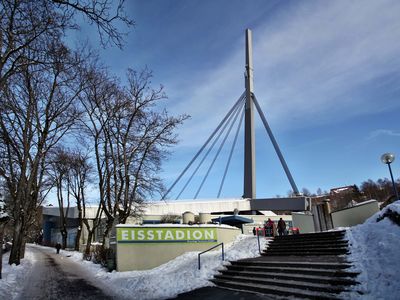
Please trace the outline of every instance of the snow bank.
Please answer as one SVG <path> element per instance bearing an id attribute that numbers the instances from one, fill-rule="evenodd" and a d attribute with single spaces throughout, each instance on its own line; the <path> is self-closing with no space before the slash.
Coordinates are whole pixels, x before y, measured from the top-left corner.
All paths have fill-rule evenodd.
<path id="1" fill-rule="evenodd" d="M 130 299 L 134 298 L 139 300 L 160 299 L 164 299 L 173 297 L 180 293 L 187 292 L 197 288 L 212 285 L 209 281 L 224 264 L 229 264 L 228 260 L 235 260 L 259 256 L 257 240 L 254 236 L 239 235 L 236 240 L 225 248 L 225 262 L 221 262 L 221 248 L 201 255 L 201 270 L 198 270 L 198 263 L 197 258 L 199 252 L 188 252 L 154 269 L 143 271 L 115 272 L 108 273 L 98 265 L 88 262 L 82 261 L 82 254 L 76 252 L 72 253 L 66 252 L 62 252 L 63 255 L 68 255 L 71 259 L 81 262 L 83 266 L 93 274 L 98 281 L 116 296 L 125 299 Z M 265 247 L 266 241 L 261 239 L 261 248 Z"/>
<path id="2" fill-rule="evenodd" d="M 8 264 L 9 252 L 4 254 L 3 256 L 2 275 L 2 279 L 0 279 L 0 291 L 1 299 L 15 299 L 23 288 L 23 284 L 22 284 L 29 275 L 34 264 L 36 260 L 32 252 L 26 250 L 25 258 L 21 260 L 20 265 L 16 266 L 15 264 L 11 265 Z"/>
<path id="3" fill-rule="evenodd" d="M 351 253 L 348 259 L 354 263 L 353 271 L 361 272 L 357 279 L 361 284 L 356 286 L 356 290 L 350 293 L 344 294 L 346 299 L 399 299 L 400 285 L 400 280 L 398 274 L 400 270 L 400 226 L 395 224 L 387 217 L 378 222 L 377 219 L 389 210 L 394 211 L 400 214 L 400 201 L 397 201 L 371 217 L 365 223 L 349 228 L 346 233 L 346 236 L 349 241 Z"/>

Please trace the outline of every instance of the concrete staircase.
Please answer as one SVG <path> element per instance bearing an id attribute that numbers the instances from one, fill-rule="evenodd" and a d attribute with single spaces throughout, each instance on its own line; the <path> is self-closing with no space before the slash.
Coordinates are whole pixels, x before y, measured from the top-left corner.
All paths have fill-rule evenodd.
<path id="1" fill-rule="evenodd" d="M 263 252 L 261 257 L 231 262 L 231 265 L 214 277 L 213 282 L 219 287 L 265 294 L 274 297 L 289 297 L 313 299 L 340 299 L 338 294 L 348 289 L 352 285 L 357 284 L 355 277 L 359 274 L 345 270 L 352 266 L 345 260 L 348 252 L 347 243 L 344 239 L 344 231 L 335 231 L 322 233 L 304 234 L 276 237 Z"/>

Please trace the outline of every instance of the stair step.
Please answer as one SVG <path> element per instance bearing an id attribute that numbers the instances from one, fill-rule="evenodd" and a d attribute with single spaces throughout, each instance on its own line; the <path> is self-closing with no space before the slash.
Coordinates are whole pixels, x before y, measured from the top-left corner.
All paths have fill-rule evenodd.
<path id="1" fill-rule="evenodd" d="M 303 267 L 319 269 L 343 269 L 350 268 L 351 264 L 342 263 L 322 262 L 304 262 L 298 261 L 298 262 L 276 261 L 232 261 L 231 263 L 232 265 L 255 266 L 272 266 L 289 267 L 293 267 L 293 268 L 297 267 L 301 268 Z"/>
<path id="2" fill-rule="evenodd" d="M 340 240 L 344 240 L 344 236 L 309 236 L 307 237 L 299 235 L 294 237 L 292 236 L 288 236 L 274 237 L 273 241 L 297 241 L 299 240 L 310 241 L 314 240 L 319 241 L 330 240 L 335 241 Z"/>
<path id="3" fill-rule="evenodd" d="M 228 270 L 246 271 L 255 272 L 267 272 L 286 273 L 290 273 L 316 275 L 320 276 L 339 277 L 354 277 L 358 275 L 358 273 L 352 272 L 344 272 L 340 270 L 334 270 L 330 269 L 326 270 L 322 269 L 306 268 L 282 267 L 272 266 L 244 266 L 232 265 L 227 267 Z"/>
<path id="4" fill-rule="evenodd" d="M 345 235 L 345 231 L 331 231 L 327 232 L 311 233 L 298 234 L 290 235 L 276 236 L 275 239 L 294 239 L 301 238 L 306 239 L 306 238 L 333 237 L 344 237 Z"/>
<path id="5" fill-rule="evenodd" d="M 291 274 L 284 273 L 266 272 L 255 272 L 244 270 L 246 271 L 228 270 L 219 271 L 224 275 L 235 276 L 253 277 L 260 278 L 260 277 L 267 278 L 272 278 L 276 279 L 287 280 L 295 282 L 303 282 L 322 283 L 338 285 L 353 285 L 358 283 L 354 278 L 348 277 L 337 277 L 323 276 L 319 276 L 304 274 L 295 274 L 297 273 Z"/>
<path id="6" fill-rule="evenodd" d="M 275 279 L 267 278 L 259 278 L 253 277 L 251 278 L 243 276 L 216 275 L 215 278 L 234 282 L 245 282 L 262 285 L 274 285 L 278 286 L 298 288 L 303 289 L 323 292 L 336 293 L 340 293 L 346 290 L 346 286 L 340 285 L 333 285 L 327 284 L 315 283 L 296 281 L 292 281 Z"/>
<path id="7" fill-rule="evenodd" d="M 287 248 L 281 247 L 283 248 L 267 248 L 263 251 L 279 251 L 283 250 L 288 251 L 305 250 L 309 249 L 311 250 L 315 249 L 320 250 L 342 250 L 347 251 L 348 249 L 348 247 L 339 247 L 341 246 L 335 247 L 329 247 L 311 246 L 309 247 L 301 247 Z M 287 249 L 289 250 L 284 250 Z"/>
<path id="8" fill-rule="evenodd" d="M 347 245 L 311 245 L 313 244 L 305 245 L 307 244 L 301 245 L 280 245 L 276 244 L 278 245 L 272 245 L 267 248 L 269 250 L 291 249 L 297 250 L 295 249 L 347 249 Z"/>
<path id="9" fill-rule="evenodd" d="M 297 241 L 274 241 L 268 244 L 269 247 L 279 245 L 291 245 L 295 246 L 306 245 L 348 245 L 348 241 L 344 240 L 332 241 L 313 241 L 299 240 Z"/>
<path id="10" fill-rule="evenodd" d="M 348 243 L 345 241 L 340 241 L 334 242 L 336 241 L 330 242 L 332 241 L 316 242 L 310 241 L 288 242 L 275 241 L 273 242 L 268 244 L 268 248 L 273 247 L 279 246 L 292 247 L 313 246 L 326 247 L 332 246 L 337 247 L 335 246 L 347 247 Z"/>
<path id="11" fill-rule="evenodd" d="M 346 271 L 352 265 L 346 261 L 345 255 L 349 253 L 348 242 L 345 238 L 345 231 L 331 231 L 327 232 L 293 235 L 289 236 L 277 236 L 271 241 L 260 257 L 256 258 L 234 261 L 218 274 L 211 281 L 220 287 L 264 294 L 272 298 L 281 297 L 285 299 L 289 297 L 315 299 L 338 299 L 340 292 L 348 290 L 348 286 L 358 284 L 356 278 L 359 273 Z"/>
<path id="12" fill-rule="evenodd" d="M 260 254 L 263 256 L 299 256 L 297 257 L 305 256 L 309 256 L 313 255 L 315 256 L 319 256 L 330 255 L 328 256 L 335 255 L 347 255 L 348 253 L 329 252 L 310 252 L 306 251 L 304 252 L 300 252 L 296 253 L 286 252 L 285 253 L 279 252 L 270 252 L 272 253 L 264 252 Z"/>
<path id="13" fill-rule="evenodd" d="M 271 285 L 267 287 L 262 285 L 250 283 L 240 283 L 234 282 L 227 280 L 216 279 L 212 279 L 212 281 L 219 286 L 226 287 L 233 289 L 240 290 L 245 290 L 249 291 L 262 293 L 273 294 L 283 296 L 292 296 L 313 299 L 338 299 L 336 295 L 331 293 L 324 293 L 301 289 L 283 287 L 281 286 Z"/>
<path id="14" fill-rule="evenodd" d="M 262 252 L 269 253 L 294 253 L 294 254 L 298 253 L 302 253 L 309 252 L 307 253 L 318 252 L 333 252 L 338 254 L 342 253 L 345 254 L 349 251 L 348 250 L 347 248 L 315 248 L 309 247 L 311 248 L 279 248 L 267 249 Z"/>
<path id="15" fill-rule="evenodd" d="M 294 243 L 301 242 L 337 242 L 344 241 L 346 240 L 342 237 L 333 238 L 329 237 L 328 237 L 302 238 L 292 238 L 278 239 L 276 236 L 272 241 L 272 243 L 276 243 L 277 242 L 281 243 L 288 242 Z"/>

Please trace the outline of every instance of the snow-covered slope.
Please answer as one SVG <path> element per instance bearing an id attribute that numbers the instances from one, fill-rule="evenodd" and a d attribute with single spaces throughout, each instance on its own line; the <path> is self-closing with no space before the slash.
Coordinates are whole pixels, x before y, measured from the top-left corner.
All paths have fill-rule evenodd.
<path id="1" fill-rule="evenodd" d="M 227 262 L 221 262 L 221 249 L 201 255 L 201 269 L 198 270 L 198 252 L 189 252 L 182 255 L 169 262 L 151 270 L 143 271 L 115 272 L 110 273 L 89 262 L 81 262 L 95 274 L 96 278 L 113 291 L 114 294 L 124 299 L 132 299 L 133 292 L 137 300 L 150 299 L 164 299 L 173 297 L 180 293 L 186 292 L 204 286 L 212 285 L 209 281 L 221 266 Z M 225 259 L 226 261 L 259 256 L 257 241 L 256 237 L 243 235 L 239 235 L 234 242 L 226 247 L 225 252 Z M 73 260 L 81 260 L 81 254 L 78 253 L 73 256 Z M 265 240 L 260 240 L 262 244 L 261 247 L 265 247 Z"/>
<path id="2" fill-rule="evenodd" d="M 351 245 L 351 254 L 349 258 L 354 264 L 353 270 L 361 272 L 357 279 L 361 284 L 355 288 L 357 290 L 345 295 L 345 299 L 400 299 L 400 232 L 400 226 L 392 222 L 387 216 L 377 223 L 377 219 L 389 210 L 394 211 L 400 214 L 400 201 L 397 201 L 371 217 L 365 223 L 349 228 L 345 234 Z"/>

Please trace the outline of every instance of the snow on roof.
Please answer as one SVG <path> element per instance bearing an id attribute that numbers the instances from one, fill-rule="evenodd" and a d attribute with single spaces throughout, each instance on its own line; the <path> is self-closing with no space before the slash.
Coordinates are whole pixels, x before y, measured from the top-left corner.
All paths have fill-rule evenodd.
<path id="1" fill-rule="evenodd" d="M 218 212 L 233 211 L 236 209 L 240 212 L 250 210 L 250 199 L 204 199 L 205 200 L 188 201 L 190 200 L 182 201 L 169 201 L 163 202 L 161 201 L 157 202 L 147 203 L 145 210 L 144 209 L 146 215 L 165 215 L 169 214 L 176 215 L 180 215 L 188 211 L 194 213 L 194 214 Z"/>
<path id="2" fill-rule="evenodd" d="M 60 215 L 60 211 L 59 207 L 55 206 L 48 206 L 43 208 L 42 214 L 45 215 L 55 216 L 59 217 Z M 92 219 L 94 219 L 96 215 L 97 210 L 97 206 L 87 206 L 85 210 L 85 214 L 87 218 Z M 69 208 L 68 213 L 68 218 L 78 218 L 78 212 L 79 214 L 78 207 L 74 206 Z M 64 213 L 66 213 L 66 208 L 64 208 Z"/>
<path id="3" fill-rule="evenodd" d="M 353 188 L 354 187 L 345 187 L 341 188 L 331 189 L 331 192 L 334 193 L 339 193 L 345 191 L 347 191 Z"/>
<path id="4" fill-rule="evenodd" d="M 222 228 L 220 227 L 228 228 L 232 228 L 237 229 L 237 227 L 233 227 L 225 224 L 218 225 L 220 224 L 195 224 L 191 225 L 185 224 L 148 224 L 144 225 L 128 224 L 119 224 L 115 226 L 118 228 L 162 228 L 166 227 L 177 228 L 194 228 L 198 227 L 205 228 Z"/>
<path id="5" fill-rule="evenodd" d="M 268 216 L 277 216 L 277 214 L 276 214 L 272 211 L 268 210 L 266 211 L 258 211 L 261 212 L 263 215 Z"/>
<path id="6" fill-rule="evenodd" d="M 378 201 L 374 199 L 370 199 L 372 200 L 368 200 L 363 202 L 355 203 L 354 206 L 358 206 L 363 205 L 370 203 L 374 203 Z"/>

